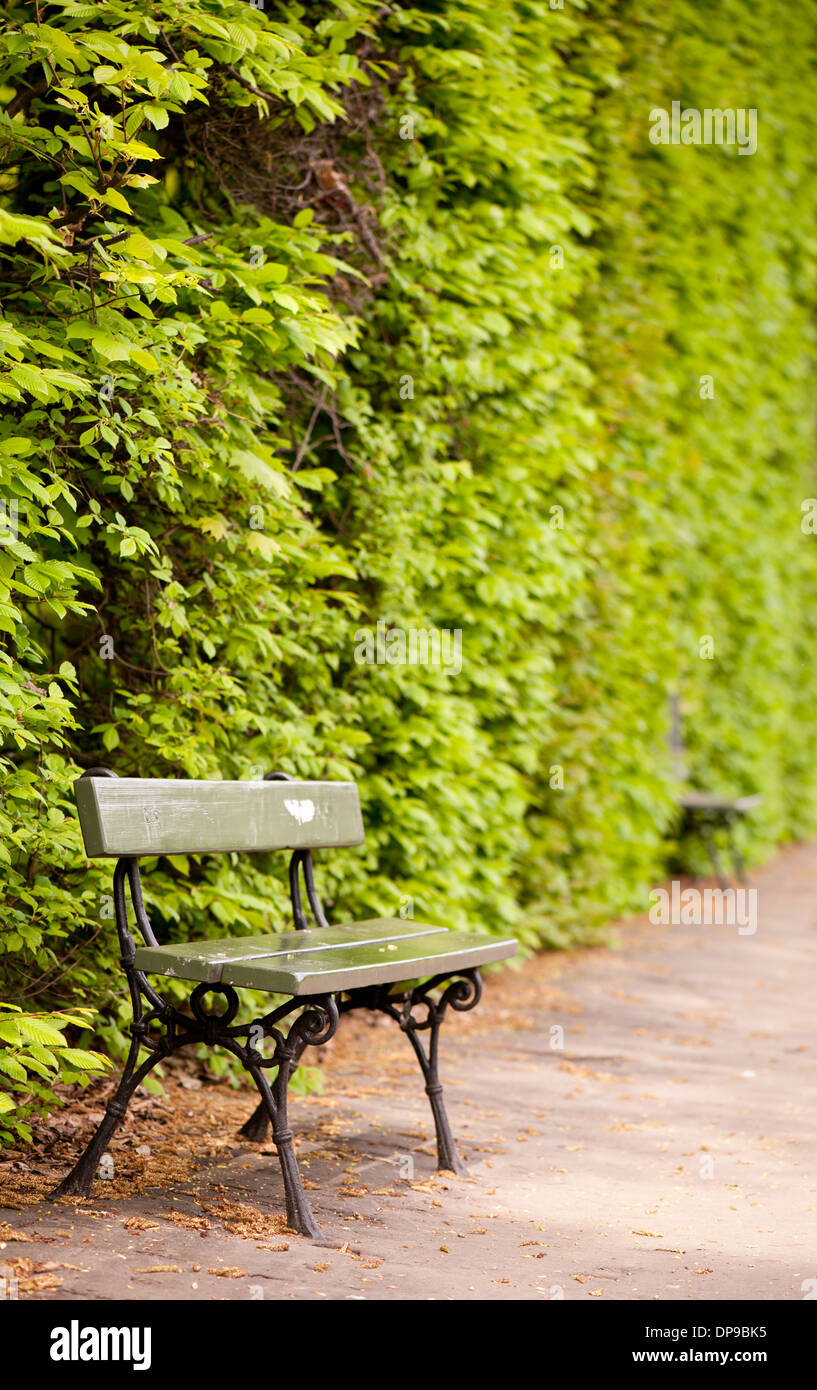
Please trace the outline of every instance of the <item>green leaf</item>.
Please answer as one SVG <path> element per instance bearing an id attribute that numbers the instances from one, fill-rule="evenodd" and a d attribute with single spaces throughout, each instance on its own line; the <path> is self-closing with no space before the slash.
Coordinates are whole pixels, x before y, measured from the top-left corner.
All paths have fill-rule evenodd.
<path id="1" fill-rule="evenodd" d="M 142 109 L 146 118 L 155 129 L 163 129 L 167 127 L 169 123 L 169 114 L 165 108 L 154 104 L 146 104 Z"/>
<path id="2" fill-rule="evenodd" d="M 150 261 L 154 259 L 154 248 L 150 241 L 141 233 L 134 231 L 121 245 L 122 252 L 143 261 Z"/>
<path id="3" fill-rule="evenodd" d="M 102 201 L 119 211 L 129 214 L 131 214 L 132 210 L 127 200 L 119 190 L 110 187 L 107 188 L 102 196 Z M 134 236 L 130 236 L 125 244 L 126 248 L 133 241 Z M 137 236 L 140 234 L 133 234 Z"/>

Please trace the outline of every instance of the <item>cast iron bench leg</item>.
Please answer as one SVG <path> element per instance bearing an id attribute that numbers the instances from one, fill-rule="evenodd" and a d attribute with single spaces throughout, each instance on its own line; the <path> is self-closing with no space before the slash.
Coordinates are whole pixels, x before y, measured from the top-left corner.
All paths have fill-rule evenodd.
<path id="1" fill-rule="evenodd" d="M 425 1090 L 429 1100 L 435 1127 L 438 1162 L 438 1170 L 452 1172 L 460 1176 L 468 1176 L 468 1169 L 459 1157 L 445 1106 L 443 1088 L 438 1079 L 436 1057 L 429 1064 L 424 1060 L 423 1051 L 415 1035 L 409 1031 L 409 1037 L 417 1055 L 426 1080 Z M 436 1052 L 436 1038 L 432 1039 L 432 1052 Z"/>
<path id="2" fill-rule="evenodd" d="M 315 1220 L 302 1183 L 294 1147 L 294 1137 L 287 1120 L 287 1096 L 290 1079 L 305 1048 L 310 1045 L 321 1045 L 334 1035 L 339 1019 L 337 1003 L 332 996 L 322 996 L 308 1001 L 298 999 L 276 1011 L 261 1023 L 266 1034 L 274 1037 L 276 1045 L 273 1060 L 276 1074 L 272 1083 L 268 1080 L 259 1055 L 252 1046 L 243 1047 L 231 1039 L 222 1039 L 223 1044 L 244 1062 L 261 1095 L 261 1102 L 244 1128 L 252 1125 L 255 1134 L 267 1132 L 262 1125 L 263 1118 L 272 1125 L 272 1135 L 281 1167 L 284 1184 L 288 1225 L 300 1234 L 321 1241 L 322 1234 Z M 276 1021 L 301 1004 L 305 1004 L 303 1011 L 292 1023 L 286 1036 L 274 1025 Z"/>
<path id="3" fill-rule="evenodd" d="M 163 1058 L 158 1054 L 152 1054 L 138 1068 L 136 1064 L 142 1045 L 141 1038 L 137 1037 L 132 1040 L 126 1065 L 115 1095 L 107 1104 L 106 1113 L 86 1148 L 74 1167 L 50 1195 L 52 1199 L 67 1195 L 90 1197 L 94 1179 L 97 1174 L 102 1156 L 111 1138 L 123 1120 L 132 1096 L 149 1072 Z"/>
<path id="4" fill-rule="evenodd" d="M 719 888 L 723 889 L 727 888 L 727 881 L 723 874 L 711 823 L 707 819 L 703 819 L 701 827 L 702 833 L 709 855 Z"/>
<path id="5" fill-rule="evenodd" d="M 741 885 L 745 885 L 747 882 L 743 857 L 735 840 L 734 835 L 734 824 L 731 818 L 727 825 L 727 834 L 728 842 L 737 879 Z"/>
<path id="6" fill-rule="evenodd" d="M 465 1012 L 476 1006 L 482 993 L 481 977 L 476 969 L 468 969 L 452 981 L 450 976 L 438 976 L 401 996 L 390 996 L 389 985 L 378 991 L 376 1007 L 394 1018 L 411 1043 L 423 1073 L 435 1127 L 439 1170 L 452 1172 L 460 1176 L 468 1176 L 468 1171 L 459 1156 L 447 1115 L 438 1069 L 439 1031 L 448 1005 L 458 1012 Z M 439 998 L 434 1000 L 429 993 L 446 981 L 450 981 Z M 425 1018 L 416 1019 L 412 1011 L 418 1006 L 426 1008 Z M 427 1050 L 419 1034 L 427 1030 L 430 1036 Z"/>
<path id="7" fill-rule="evenodd" d="M 262 1070 L 252 1065 L 248 1068 L 262 1096 L 259 1109 L 264 1111 L 267 1121 L 272 1123 L 273 1139 L 281 1167 L 285 1192 L 287 1223 L 292 1229 L 305 1236 L 320 1240 L 322 1235 L 311 1210 L 303 1185 L 295 1154 L 293 1134 L 287 1123 L 286 1092 L 292 1068 L 283 1059 L 272 1087 Z"/>

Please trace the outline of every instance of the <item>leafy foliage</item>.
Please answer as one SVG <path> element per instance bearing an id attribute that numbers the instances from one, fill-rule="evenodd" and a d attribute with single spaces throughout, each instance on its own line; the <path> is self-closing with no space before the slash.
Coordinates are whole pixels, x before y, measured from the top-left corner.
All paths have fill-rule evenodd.
<path id="1" fill-rule="evenodd" d="M 57 1077 L 62 1083 L 85 1082 L 111 1065 L 108 1059 L 97 1053 L 66 1045 L 65 1028 L 89 1029 L 91 1010 L 78 1010 L 73 1013 L 24 1013 L 13 1005 L 1 1004 L 0 1015 L 0 1073 L 3 1088 L 0 1092 L 0 1145 L 13 1143 L 16 1138 L 31 1140 L 29 1121 L 34 1117 L 47 1112 L 61 1101 L 50 1086 Z"/>
<path id="2" fill-rule="evenodd" d="M 713 0 L 704 25 L 693 1 L 568 4 L 512 3 L 249 5 L 243 1 L 60 3 L 8 6 L 0 47 L 0 491 L 7 525 L 0 551 L 0 854 L 4 867 L 0 989 L 19 1004 L 93 1000 L 109 1047 L 122 1048 L 108 868 L 84 863 L 69 786 L 81 769 L 104 761 L 126 775 L 257 777 L 270 768 L 362 781 L 368 846 L 320 864 L 326 904 L 336 916 L 393 913 L 409 898 L 418 917 L 517 933 L 529 947 L 589 939 L 612 914 L 645 905 L 647 884 L 665 867 L 677 791 L 666 747 L 667 696 L 682 691 L 693 776 L 704 788 L 764 792 L 763 808 L 745 833 L 750 856 L 817 827 L 814 636 L 815 544 L 801 529 L 801 502 L 813 493 L 814 161 L 807 96 L 814 78 L 815 16 L 806 0 L 748 10 L 734 0 Z M 148 905 L 158 925 L 177 938 L 276 926 L 286 915 L 286 892 L 269 857 L 175 858 L 147 866 Z M 650 109 L 683 105 L 759 108 L 759 151 L 649 144 Z M 461 630 L 463 669 L 355 662 L 356 632 L 377 625 Z"/>

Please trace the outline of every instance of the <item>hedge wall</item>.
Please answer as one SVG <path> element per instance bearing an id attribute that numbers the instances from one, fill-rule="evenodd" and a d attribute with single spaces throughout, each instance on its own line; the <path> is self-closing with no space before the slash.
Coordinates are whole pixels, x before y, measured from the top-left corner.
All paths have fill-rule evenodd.
<path id="1" fill-rule="evenodd" d="M 621 2 L 274 3 L 261 10 L 241 0 L 110 0 L 106 3 L 7 4 L 0 48 L 0 499 L 0 733 L 2 741 L 0 996 L 26 1009 L 100 1003 L 109 1047 L 121 1046 L 108 866 L 85 865 L 69 788 L 80 769 L 103 761 L 122 774 L 251 778 L 274 766 L 307 776 L 361 779 L 368 845 L 319 866 L 332 915 L 396 913 L 517 933 L 528 946 L 589 940 L 613 913 L 642 908 L 671 851 L 675 785 L 667 749 L 667 697 L 681 692 L 692 775 L 701 786 L 765 794 L 745 841 L 751 858 L 817 829 L 815 609 L 817 553 L 800 505 L 814 493 L 815 154 L 810 124 L 817 26 L 811 0 Z M 174 857 L 148 872 L 150 908 L 171 937 L 264 928 L 286 912 L 281 864 L 262 858 L 193 861 Z M 651 111 L 682 106 L 758 110 L 758 149 L 651 143 Z M 377 623 L 384 630 L 461 632 L 461 669 L 356 661 Z"/>

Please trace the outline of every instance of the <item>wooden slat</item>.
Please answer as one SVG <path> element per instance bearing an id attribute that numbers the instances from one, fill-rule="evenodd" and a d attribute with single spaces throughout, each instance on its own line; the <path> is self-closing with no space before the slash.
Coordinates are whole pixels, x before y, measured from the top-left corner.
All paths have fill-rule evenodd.
<path id="1" fill-rule="evenodd" d="M 233 938 L 227 940 L 178 943 L 156 947 L 140 947 L 135 956 L 135 967 L 142 971 L 209 983 L 219 983 L 224 965 L 284 955 L 299 951 L 311 954 L 315 952 L 341 949 L 358 942 L 385 942 L 408 937 L 414 938 L 437 934 L 442 929 L 401 919 L 386 918 L 306 930 Z"/>
<path id="2" fill-rule="evenodd" d="M 705 810 L 745 812 L 761 804 L 763 797 L 759 794 L 731 797 L 708 793 L 691 791 L 683 793 L 679 799 L 679 803 L 683 808 Z"/>
<path id="3" fill-rule="evenodd" d="M 437 974 L 449 969 L 472 967 L 515 955 L 517 946 L 516 940 L 499 939 L 463 932 L 442 930 L 423 939 L 377 943 L 362 943 L 329 952 L 296 952 L 288 956 L 272 957 L 252 962 L 229 963 L 223 967 L 221 983 L 296 996 L 331 992 Z"/>
<path id="4" fill-rule="evenodd" d="M 351 782 L 220 781 L 87 777 L 76 780 L 74 788 L 86 852 L 89 857 L 308 848 L 356 845 L 364 840 L 357 787 Z"/>

